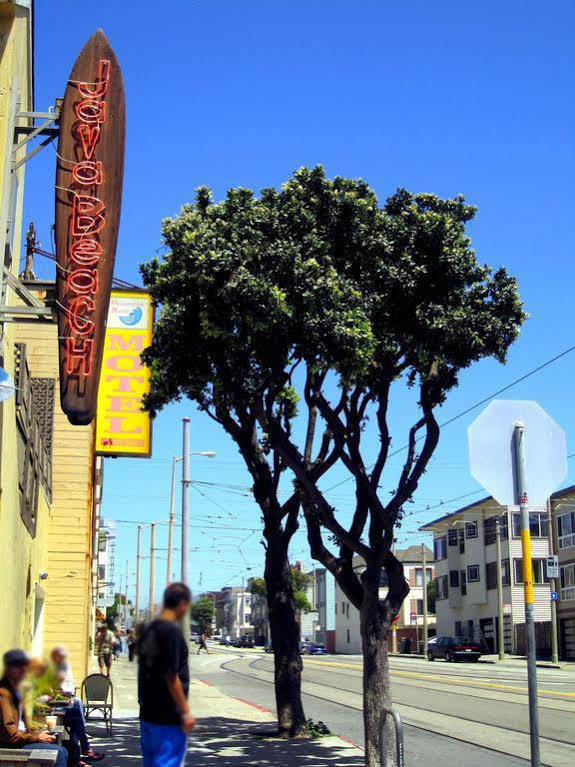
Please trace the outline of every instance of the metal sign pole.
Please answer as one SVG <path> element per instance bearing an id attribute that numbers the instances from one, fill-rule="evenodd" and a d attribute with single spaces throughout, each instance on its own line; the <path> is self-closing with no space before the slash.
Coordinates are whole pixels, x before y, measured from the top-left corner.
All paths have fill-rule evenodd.
<path id="1" fill-rule="evenodd" d="M 538 710 L 537 703 L 537 684 L 534 609 L 533 570 L 532 562 L 528 499 L 525 478 L 525 429 L 523 423 L 516 423 L 514 428 L 515 462 L 515 472 L 517 488 L 517 498 L 520 508 L 522 555 L 525 608 L 525 617 L 527 648 L 528 691 L 530 730 L 531 767 L 540 767 Z"/>

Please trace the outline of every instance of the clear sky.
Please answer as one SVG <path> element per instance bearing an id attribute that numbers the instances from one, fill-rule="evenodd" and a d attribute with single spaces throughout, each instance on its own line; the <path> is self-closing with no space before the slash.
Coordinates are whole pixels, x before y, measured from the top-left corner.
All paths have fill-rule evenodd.
<path id="1" fill-rule="evenodd" d="M 480 3 L 367 0 L 355 3 L 332 0 L 281 1 L 107 0 L 84 4 L 67 0 L 36 0 L 35 107 L 43 112 L 63 94 L 68 74 L 83 43 L 100 25 L 106 32 L 123 67 L 128 113 L 124 200 L 115 275 L 128 281 L 139 281 L 138 264 L 152 257 L 160 246 L 161 219 L 176 214 L 201 183 L 210 186 L 219 200 L 230 186 L 266 187 L 281 184 L 298 166 L 322 163 L 328 174 L 366 178 L 382 200 L 397 187 L 449 196 L 461 193 L 480 209 L 470 231 L 479 259 L 496 267 L 504 264 L 517 278 L 530 318 L 505 367 L 486 361 L 466 372 L 439 415 L 447 419 L 574 343 L 572 328 L 574 148 L 575 5 L 570 1 L 484 0 Z M 193 478 L 218 485 L 192 488 L 192 585 L 195 590 L 220 587 L 261 572 L 260 512 L 244 489 L 251 483 L 232 441 L 188 402 L 169 407 L 155 422 L 153 459 L 105 461 L 104 517 L 134 522 L 119 524 L 118 565 L 130 559 L 131 584 L 135 567 L 135 522 L 168 517 L 171 455 L 181 455 L 181 417 L 192 417 L 192 450 L 217 450 L 216 459 L 192 458 Z M 466 431 L 474 412 L 444 429 L 440 446 L 399 535 L 399 544 L 422 541 L 414 532 L 420 524 L 477 497 L 438 506 L 443 501 L 479 490 L 467 468 Z M 573 380 L 575 352 L 512 389 L 506 397 L 537 400 L 566 428 L 570 450 L 574 450 Z M 49 247 L 53 218 L 54 150 L 50 147 L 29 164 L 26 182 L 25 218 L 35 220 L 43 247 Z M 412 416 L 408 399 L 398 394 L 394 402 L 395 448 L 405 443 L 406 426 Z M 329 495 L 343 513 L 351 508 L 352 483 L 347 482 Z M 310 562 L 304 535 L 298 533 L 291 556 Z M 158 560 L 158 591 L 163 583 L 166 560 Z M 53 265 L 44 262 L 36 271 L 53 277 Z M 346 477 L 337 471 L 326 487 Z M 166 546 L 165 527 L 157 545 Z"/>

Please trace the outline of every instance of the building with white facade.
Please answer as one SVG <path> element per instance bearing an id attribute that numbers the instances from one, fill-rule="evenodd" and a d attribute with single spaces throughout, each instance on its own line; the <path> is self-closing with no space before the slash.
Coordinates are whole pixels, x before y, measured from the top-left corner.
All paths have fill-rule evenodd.
<path id="1" fill-rule="evenodd" d="M 396 550 L 395 555 L 403 564 L 405 577 L 410 586 L 410 592 L 401 607 L 396 624 L 397 636 L 409 636 L 413 644 L 413 650 L 417 650 L 417 639 L 421 637 L 421 632 L 423 625 L 423 597 L 424 583 L 422 546 L 411 546 L 404 550 Z M 335 587 L 335 651 L 341 653 L 358 654 L 362 652 L 359 611 L 352 605 L 337 583 Z M 426 583 L 430 582 L 434 577 L 433 552 L 426 546 Z M 379 593 L 380 599 L 384 599 L 387 593 L 386 571 L 382 570 Z M 365 561 L 357 555 L 353 561 L 353 566 L 358 576 L 365 568 Z M 428 629 L 431 636 L 435 631 L 435 616 L 429 614 L 428 619 Z"/>
<path id="2" fill-rule="evenodd" d="M 335 580 L 332 574 L 324 568 L 315 568 L 315 588 L 317 612 L 317 623 L 315 637 L 315 641 L 325 644 L 329 651 L 333 651 L 335 647 Z"/>
<path id="3" fill-rule="evenodd" d="M 481 643 L 485 653 L 497 652 L 497 622 L 498 608 L 497 585 L 496 534 L 498 524 L 501 536 L 505 652 L 525 654 L 524 595 L 522 571 L 522 553 L 519 511 L 518 507 L 502 507 L 490 496 L 438 519 L 419 528 L 434 534 L 434 554 L 437 584 L 436 618 L 437 622 L 437 635 L 461 635 Z M 548 513 L 546 508 L 534 508 L 530 516 L 535 599 L 534 610 L 538 653 L 544 655 L 550 651 L 550 592 L 546 564 L 549 548 L 549 534 Z"/>
<path id="4" fill-rule="evenodd" d="M 558 597 L 557 606 L 559 659 L 575 661 L 575 486 L 554 493 L 551 498 L 551 505 L 554 522 L 554 551 L 558 555 L 560 578 L 554 585 Z"/>
<path id="5" fill-rule="evenodd" d="M 222 632 L 225 636 L 229 634 L 232 638 L 236 638 L 246 634 L 253 634 L 252 615 L 252 595 L 249 590 L 243 587 L 224 587 L 220 590 L 224 596 Z"/>

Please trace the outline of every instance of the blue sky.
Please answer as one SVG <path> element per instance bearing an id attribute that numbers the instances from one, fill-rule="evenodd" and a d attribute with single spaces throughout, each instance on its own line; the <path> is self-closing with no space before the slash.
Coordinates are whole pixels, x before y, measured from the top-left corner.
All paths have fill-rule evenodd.
<path id="1" fill-rule="evenodd" d="M 575 7 L 572 2 L 450 2 L 328 1 L 253 2 L 174 0 L 167 3 L 101 0 L 96 3 L 38 0 L 36 7 L 36 109 L 44 111 L 63 93 L 69 72 L 82 44 L 99 25 L 105 30 L 123 67 L 128 114 L 124 200 L 115 275 L 138 282 L 138 264 L 152 257 L 160 245 L 161 219 L 177 213 L 199 184 L 209 185 L 219 200 L 230 186 L 264 187 L 281 184 L 297 166 L 323 163 L 328 174 L 366 178 L 382 200 L 398 186 L 448 196 L 461 193 L 480 209 L 469 230 L 480 261 L 505 266 L 517 277 L 530 319 L 504 367 L 488 360 L 467 371 L 439 415 L 444 421 L 573 343 L 570 291 L 573 276 L 574 122 L 573 94 Z M 203 482 L 246 487 L 251 483 L 233 443 L 189 402 L 169 407 L 155 422 L 152 460 L 107 460 L 105 470 L 104 511 L 106 518 L 137 521 L 164 519 L 168 514 L 171 455 L 181 455 L 180 418 L 192 416 L 192 450 L 217 450 L 216 459 L 192 458 L 192 477 Z M 261 570 L 264 561 L 258 532 L 260 513 L 247 492 L 221 487 L 192 488 L 192 588 L 215 588 Z M 426 507 L 479 489 L 467 468 L 466 431 L 474 413 L 445 428 L 435 457 L 399 535 L 400 544 L 422 540 L 410 530 L 459 504 L 442 505 L 425 513 Z M 506 396 L 537 400 L 564 426 L 573 451 L 575 428 L 572 399 L 575 352 L 515 388 Z M 43 245 L 48 248 L 53 215 L 54 151 L 50 147 L 29 164 L 26 182 L 25 219 L 34 219 Z M 393 403 L 394 447 L 403 446 L 412 414 L 410 399 L 399 393 Z M 116 562 L 135 570 L 135 524 L 121 523 Z M 341 512 L 351 509 L 352 484 L 348 482 L 330 493 Z M 303 533 L 294 540 L 292 557 L 309 561 Z M 53 265 L 37 265 L 41 276 L 53 276 Z M 162 584 L 166 561 L 158 561 L 158 590 Z M 326 487 L 346 477 L 337 471 Z M 166 546 L 163 530 L 158 545 Z M 399 457 L 389 464 L 397 470 Z"/>

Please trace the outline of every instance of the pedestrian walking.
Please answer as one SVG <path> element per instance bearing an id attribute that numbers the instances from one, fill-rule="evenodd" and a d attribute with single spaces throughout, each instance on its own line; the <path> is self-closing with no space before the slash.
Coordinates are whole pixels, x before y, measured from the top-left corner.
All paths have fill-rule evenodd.
<path id="1" fill-rule="evenodd" d="M 197 652 L 198 656 L 203 648 L 207 654 L 210 654 L 207 645 L 207 637 L 205 633 L 200 634 L 199 642 L 199 646 Z"/>
<path id="2" fill-rule="evenodd" d="M 99 628 L 96 636 L 95 649 L 101 674 L 105 673 L 109 678 L 112 662 L 112 654 L 115 640 L 115 636 L 108 628 L 106 624 L 102 624 Z"/>
<path id="3" fill-rule="evenodd" d="M 140 731 L 143 767 L 182 767 L 185 758 L 188 733 L 192 731 L 196 723 L 187 700 L 189 688 L 188 644 L 183 635 L 178 623 L 187 613 L 191 599 L 190 589 L 184 583 L 172 583 L 164 591 L 163 609 L 159 617 L 143 628 L 138 643 L 138 696 L 140 708 Z"/>
<path id="4" fill-rule="evenodd" d="M 129 629 L 127 635 L 128 657 L 130 662 L 132 662 L 134 658 L 136 645 L 136 637 L 135 633 L 133 629 Z"/>

